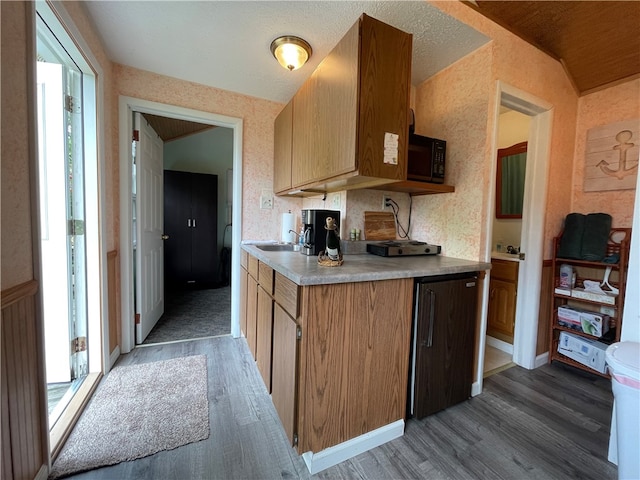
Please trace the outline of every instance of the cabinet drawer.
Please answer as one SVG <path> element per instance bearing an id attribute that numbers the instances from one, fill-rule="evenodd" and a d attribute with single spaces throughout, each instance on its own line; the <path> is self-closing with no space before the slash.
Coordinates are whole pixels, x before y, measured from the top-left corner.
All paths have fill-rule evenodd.
<path id="1" fill-rule="evenodd" d="M 492 265 L 491 273 L 491 277 L 507 281 L 517 282 L 518 276 L 518 269 L 519 265 L 518 262 L 514 262 L 506 260 L 492 259 L 491 263 Z"/>
<path id="2" fill-rule="evenodd" d="M 248 257 L 248 263 L 247 270 L 250 276 L 254 278 L 257 281 L 259 277 L 259 262 L 257 258 L 250 255 Z"/>
<path id="3" fill-rule="evenodd" d="M 263 262 L 259 262 L 258 273 L 258 282 L 269 295 L 273 295 L 274 275 L 274 270 Z"/>
<path id="4" fill-rule="evenodd" d="M 275 290 L 274 297 L 276 302 L 292 317 L 296 319 L 298 315 L 298 308 L 299 288 L 297 284 L 277 272 L 275 273 Z"/>
<path id="5" fill-rule="evenodd" d="M 246 251 L 242 250 L 241 251 L 241 266 L 246 269 L 248 269 L 248 259 L 249 255 Z"/>

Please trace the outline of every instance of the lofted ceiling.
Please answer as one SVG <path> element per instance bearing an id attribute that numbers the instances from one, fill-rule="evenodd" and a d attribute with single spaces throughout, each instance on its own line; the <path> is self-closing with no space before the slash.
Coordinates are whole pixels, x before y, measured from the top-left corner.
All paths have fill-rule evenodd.
<path id="1" fill-rule="evenodd" d="M 640 2 L 635 0 L 627 1 L 508 1 L 476 0 L 466 4 L 558 60 L 561 61 L 577 92 L 582 95 L 640 75 Z"/>
<path id="2" fill-rule="evenodd" d="M 153 115 L 146 113 L 141 114 L 161 139 L 165 142 L 185 137 L 185 136 L 197 133 L 214 128 L 216 126 L 171 118 Z"/>

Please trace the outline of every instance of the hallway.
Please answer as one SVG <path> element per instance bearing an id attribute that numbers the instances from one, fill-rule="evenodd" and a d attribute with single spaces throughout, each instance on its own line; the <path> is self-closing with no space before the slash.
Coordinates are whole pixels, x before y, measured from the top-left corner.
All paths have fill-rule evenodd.
<path id="1" fill-rule="evenodd" d="M 195 339 L 223 335 L 229 335 L 231 331 L 231 286 L 212 289 L 195 289 L 189 290 L 167 291 L 165 295 L 165 309 L 164 313 L 144 341 L 143 345 Z"/>

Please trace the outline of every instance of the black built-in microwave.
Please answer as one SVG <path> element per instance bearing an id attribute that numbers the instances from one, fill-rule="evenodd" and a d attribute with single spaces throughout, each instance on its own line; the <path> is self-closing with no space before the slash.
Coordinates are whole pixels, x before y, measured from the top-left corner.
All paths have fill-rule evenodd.
<path id="1" fill-rule="evenodd" d="M 436 183 L 444 183 L 445 167 L 446 141 L 410 133 L 408 145 L 408 170 L 407 179 L 409 180 Z"/>

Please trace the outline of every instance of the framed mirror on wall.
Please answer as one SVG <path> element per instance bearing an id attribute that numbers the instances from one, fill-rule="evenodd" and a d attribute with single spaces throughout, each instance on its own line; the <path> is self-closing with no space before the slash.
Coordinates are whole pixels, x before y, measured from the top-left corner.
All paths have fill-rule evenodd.
<path id="1" fill-rule="evenodd" d="M 496 207 L 496 218 L 522 218 L 522 211 L 525 180 L 527 149 L 527 142 L 521 142 L 497 151 Z"/>

